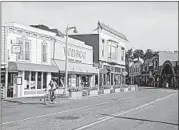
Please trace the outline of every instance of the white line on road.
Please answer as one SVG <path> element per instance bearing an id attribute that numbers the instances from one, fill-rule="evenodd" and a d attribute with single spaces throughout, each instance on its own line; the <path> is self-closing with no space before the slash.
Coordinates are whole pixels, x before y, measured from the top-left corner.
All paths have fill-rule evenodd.
<path id="1" fill-rule="evenodd" d="M 54 115 L 63 113 L 68 112 L 74 111 L 86 108 L 91 107 L 99 106 L 105 104 L 110 103 L 108 102 L 104 102 L 94 105 L 90 105 L 77 108 L 73 109 L 69 109 L 67 110 L 54 113 L 51 113 L 43 115 L 31 117 L 20 120 L 12 121 L 3 123 L 0 125 L 5 125 L 17 122 L 25 121 L 28 120 L 32 120 L 33 119 L 45 117 L 52 116 Z M 131 97 L 126 97 L 128 98 L 123 98 L 117 99 L 119 102 L 121 100 L 133 98 Z"/>
<path id="2" fill-rule="evenodd" d="M 176 94 L 177 94 L 179 93 L 174 93 L 168 96 L 162 97 L 164 98 L 159 98 L 146 104 L 140 106 L 129 110 L 124 112 L 121 112 L 117 114 L 112 114 L 112 116 L 118 116 L 131 112 L 136 110 L 147 106 L 153 103 L 155 103 L 162 100 L 170 97 Z M 94 122 L 87 125 L 85 125 L 79 128 L 75 129 L 76 130 L 82 130 L 86 128 L 88 128 L 95 125 L 108 120 L 115 118 L 116 117 L 108 117 L 104 118 L 105 117 L 101 118 L 97 121 Z"/>

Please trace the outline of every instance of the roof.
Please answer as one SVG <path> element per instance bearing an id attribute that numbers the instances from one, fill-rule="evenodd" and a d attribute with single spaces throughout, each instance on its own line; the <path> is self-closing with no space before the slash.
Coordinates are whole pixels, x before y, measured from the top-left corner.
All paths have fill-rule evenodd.
<path id="1" fill-rule="evenodd" d="M 37 33 L 39 33 L 50 36 L 55 36 L 56 34 L 56 33 L 48 31 L 49 30 L 45 30 L 38 28 L 37 28 L 30 26 L 22 24 L 19 24 L 18 22 L 18 24 L 14 22 L 7 22 L 9 23 L 5 23 L 4 26 L 6 27 L 10 26 L 14 27 L 19 28 L 30 31 Z"/>
<path id="2" fill-rule="evenodd" d="M 55 33 L 56 33 L 57 36 L 64 37 L 66 35 L 64 34 L 57 29 L 50 29 L 48 26 L 44 25 L 40 24 L 42 25 L 29 25 L 32 27 L 44 30 L 49 31 Z"/>
<path id="3" fill-rule="evenodd" d="M 108 26 L 103 23 L 102 24 L 99 20 L 98 23 L 98 24 L 100 27 L 101 28 L 117 36 L 126 41 L 128 41 L 128 40 L 125 35 L 119 32 Z"/>

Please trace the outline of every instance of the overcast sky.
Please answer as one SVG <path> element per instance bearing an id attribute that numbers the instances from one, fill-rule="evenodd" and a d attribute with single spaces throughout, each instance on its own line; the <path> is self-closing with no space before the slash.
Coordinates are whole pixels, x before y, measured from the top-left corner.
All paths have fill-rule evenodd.
<path id="1" fill-rule="evenodd" d="M 75 25 L 77 28 L 79 33 L 92 33 L 92 30 L 96 28 L 98 20 L 103 22 L 111 27 L 124 34 L 128 38 L 130 42 L 127 46 L 127 48 L 133 47 L 134 49 L 139 48 L 145 50 L 149 48 L 155 50 L 169 50 L 171 51 L 178 50 L 178 2 L 2 2 L 2 23 L 9 22 L 14 22 L 28 25 L 33 24 L 43 24 L 48 26 L 51 28 L 58 28 L 63 34 L 67 25 L 71 26 Z"/>

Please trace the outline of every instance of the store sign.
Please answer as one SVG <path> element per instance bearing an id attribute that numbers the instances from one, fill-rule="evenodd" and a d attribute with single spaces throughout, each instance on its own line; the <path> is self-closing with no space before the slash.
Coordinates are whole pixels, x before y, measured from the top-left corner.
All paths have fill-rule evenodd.
<path id="1" fill-rule="evenodd" d="M 129 73 L 125 71 L 126 72 L 123 72 L 124 77 L 125 76 Z"/>
<path id="2" fill-rule="evenodd" d="M 22 85 L 22 77 L 16 77 L 16 84 L 18 85 Z"/>
<path id="3" fill-rule="evenodd" d="M 81 60 L 86 59 L 86 52 L 77 50 L 77 49 L 68 48 L 68 56 L 74 58 L 83 59 Z M 66 54 L 66 49 L 64 46 L 64 54 Z"/>

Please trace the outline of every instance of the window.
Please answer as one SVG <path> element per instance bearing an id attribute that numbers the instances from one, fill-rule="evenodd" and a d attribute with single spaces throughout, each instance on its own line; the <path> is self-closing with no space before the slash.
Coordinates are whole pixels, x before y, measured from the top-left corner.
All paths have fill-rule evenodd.
<path id="1" fill-rule="evenodd" d="M 145 66 L 145 71 L 147 71 L 147 66 Z"/>
<path id="2" fill-rule="evenodd" d="M 47 62 L 47 45 L 44 41 L 42 44 L 42 62 Z"/>
<path id="3" fill-rule="evenodd" d="M 25 60 L 30 60 L 30 43 L 26 41 L 25 44 Z"/>
<path id="4" fill-rule="evenodd" d="M 111 46 L 111 58 L 116 59 L 115 53 L 116 55 L 116 50 L 114 46 Z"/>
<path id="5" fill-rule="evenodd" d="M 18 58 L 17 56 L 18 60 L 28 60 L 26 61 L 30 60 L 30 41 L 28 40 L 24 37 L 22 38 L 17 38 L 17 45 L 18 43 L 21 47 L 21 51 L 19 55 L 18 53 Z"/>
<path id="6" fill-rule="evenodd" d="M 36 72 L 31 72 L 31 89 L 35 89 L 36 84 L 36 80 L 35 82 L 36 79 L 35 76 L 36 78 Z"/>
<path id="7" fill-rule="evenodd" d="M 115 46 L 113 45 L 108 45 L 108 58 L 116 59 L 117 58 L 116 55 L 116 50 L 117 50 Z"/>
<path id="8" fill-rule="evenodd" d="M 123 46 L 121 49 L 121 60 L 124 61 L 125 52 Z"/>
<path id="9" fill-rule="evenodd" d="M 37 85 L 37 89 L 41 89 L 41 76 L 42 72 L 38 72 L 38 78 Z"/>
<path id="10" fill-rule="evenodd" d="M 43 73 L 43 88 L 47 88 L 47 73 Z"/>
<path id="11" fill-rule="evenodd" d="M 30 84 L 29 81 L 30 83 L 29 78 L 30 72 L 29 71 L 25 71 L 25 78 L 24 76 L 25 84 L 25 89 L 29 89 L 30 88 Z"/>
<path id="12" fill-rule="evenodd" d="M 111 58 L 111 47 L 112 46 L 108 45 L 108 58 Z"/>
<path id="13" fill-rule="evenodd" d="M 104 39 L 102 39 L 102 55 L 104 58 Z"/>

